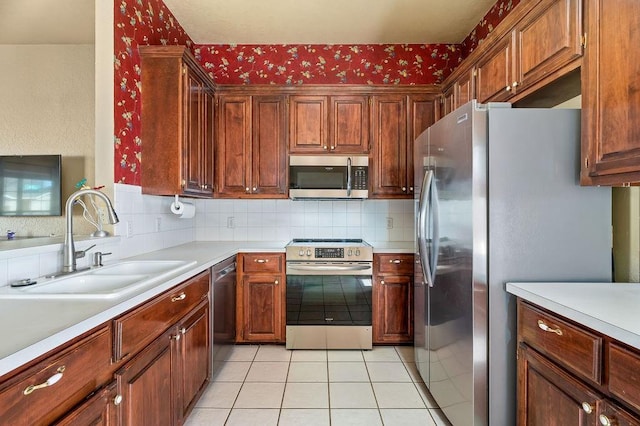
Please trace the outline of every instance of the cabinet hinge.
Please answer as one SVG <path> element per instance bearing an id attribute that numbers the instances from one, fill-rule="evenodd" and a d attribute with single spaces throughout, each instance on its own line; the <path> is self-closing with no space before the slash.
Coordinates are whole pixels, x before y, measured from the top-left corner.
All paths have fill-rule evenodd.
<path id="1" fill-rule="evenodd" d="M 580 38 L 580 43 L 583 49 L 586 49 L 587 45 L 587 33 L 584 33 Z"/>
<path id="2" fill-rule="evenodd" d="M 585 169 L 588 169 L 589 167 L 589 161 L 588 157 L 585 157 L 584 161 L 584 165 Z"/>

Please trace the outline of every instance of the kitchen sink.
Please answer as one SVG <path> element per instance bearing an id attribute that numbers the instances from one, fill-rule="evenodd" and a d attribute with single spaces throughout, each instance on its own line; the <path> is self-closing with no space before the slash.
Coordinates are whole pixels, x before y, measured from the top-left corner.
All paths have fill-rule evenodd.
<path id="1" fill-rule="evenodd" d="M 19 287 L 0 287 L 0 299 L 112 299 L 121 297 L 149 285 L 160 282 L 164 279 L 196 264 L 196 261 L 173 261 L 126 261 L 84 271 L 52 278 L 42 277 L 34 280 L 36 284 Z"/>

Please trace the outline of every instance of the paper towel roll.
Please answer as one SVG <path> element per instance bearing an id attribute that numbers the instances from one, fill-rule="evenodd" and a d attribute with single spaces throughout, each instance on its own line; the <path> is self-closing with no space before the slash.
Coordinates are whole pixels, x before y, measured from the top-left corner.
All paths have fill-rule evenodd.
<path id="1" fill-rule="evenodd" d="M 193 218 L 195 214 L 195 205 L 190 203 L 175 202 L 171 204 L 171 212 L 176 215 L 181 219 L 186 219 Z"/>

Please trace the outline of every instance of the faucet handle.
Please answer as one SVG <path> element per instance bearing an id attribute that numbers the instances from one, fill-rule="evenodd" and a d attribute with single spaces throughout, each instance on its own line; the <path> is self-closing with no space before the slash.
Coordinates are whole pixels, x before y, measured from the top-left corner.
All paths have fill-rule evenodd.
<path id="1" fill-rule="evenodd" d="M 75 259 L 84 258 L 87 252 L 96 246 L 96 244 L 95 244 L 83 250 L 79 250 L 75 252 Z"/>
<path id="2" fill-rule="evenodd" d="M 109 252 L 105 253 L 99 251 L 93 254 L 93 266 L 95 267 L 99 267 L 103 266 L 102 261 L 104 256 L 110 255 L 113 253 Z"/>

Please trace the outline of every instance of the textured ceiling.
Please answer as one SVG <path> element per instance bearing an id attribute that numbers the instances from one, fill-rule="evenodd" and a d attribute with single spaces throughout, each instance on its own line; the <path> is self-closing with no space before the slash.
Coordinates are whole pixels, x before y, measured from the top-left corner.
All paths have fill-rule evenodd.
<path id="1" fill-rule="evenodd" d="M 495 2 L 495 0 L 232 0 L 163 0 L 195 43 L 200 44 L 320 44 L 414 43 L 459 43 L 469 34 Z"/>
<path id="2" fill-rule="evenodd" d="M 163 0 L 196 44 L 348 44 L 403 43 L 459 43 L 469 34 L 496 0 Z M 0 44 L 90 44 L 94 42 L 94 0 L 0 0 Z"/>

